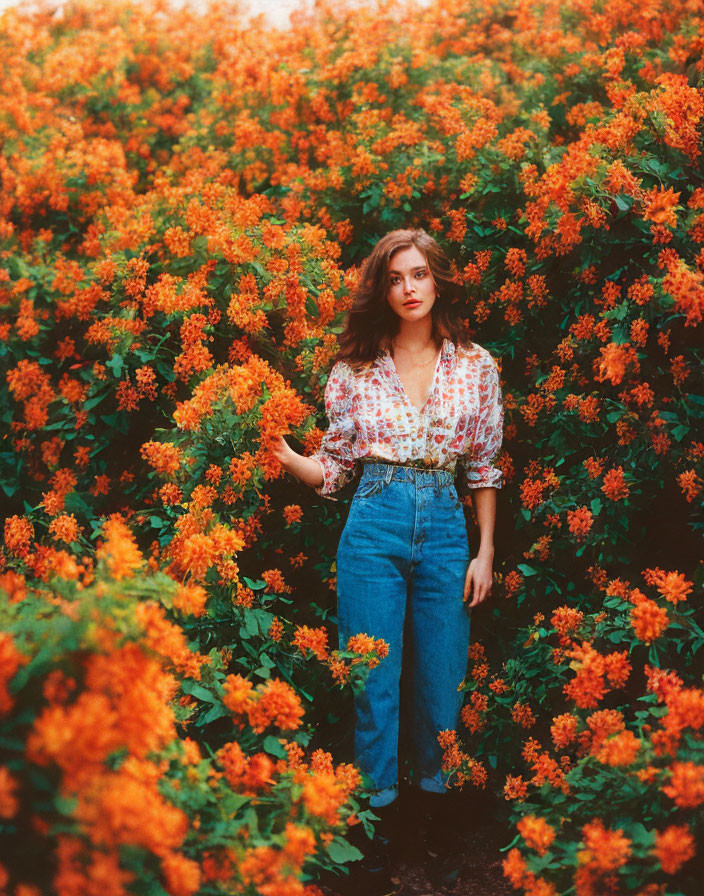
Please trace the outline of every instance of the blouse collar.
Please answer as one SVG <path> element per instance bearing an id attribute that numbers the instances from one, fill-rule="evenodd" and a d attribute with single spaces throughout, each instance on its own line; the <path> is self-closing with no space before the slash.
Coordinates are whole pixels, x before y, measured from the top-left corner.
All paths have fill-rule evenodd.
<path id="1" fill-rule="evenodd" d="M 456 348 L 454 343 L 449 338 L 444 337 L 441 349 L 440 365 L 446 366 L 448 370 L 452 368 L 456 353 Z M 380 348 L 377 357 L 380 363 L 387 366 L 393 362 L 389 348 Z"/>

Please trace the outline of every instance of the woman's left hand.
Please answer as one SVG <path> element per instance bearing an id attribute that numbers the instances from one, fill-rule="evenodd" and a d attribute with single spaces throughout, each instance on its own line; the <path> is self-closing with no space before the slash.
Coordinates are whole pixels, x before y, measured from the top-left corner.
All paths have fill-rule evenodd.
<path id="1" fill-rule="evenodd" d="M 471 595 L 473 600 L 467 605 L 471 608 L 483 602 L 491 593 L 493 578 L 493 555 L 480 553 L 470 561 L 465 580 L 464 598 L 466 602 Z"/>

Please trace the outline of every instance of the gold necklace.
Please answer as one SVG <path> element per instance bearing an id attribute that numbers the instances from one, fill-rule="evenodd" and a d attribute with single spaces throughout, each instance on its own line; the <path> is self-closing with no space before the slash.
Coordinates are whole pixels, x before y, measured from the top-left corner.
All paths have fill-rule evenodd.
<path id="1" fill-rule="evenodd" d="M 411 367 L 415 369 L 415 368 L 427 366 L 431 363 L 437 360 L 437 353 L 432 358 L 425 362 L 419 364 L 415 364 Z M 400 348 L 401 350 L 410 351 L 402 346 L 397 346 L 393 345 L 394 350 Z"/>

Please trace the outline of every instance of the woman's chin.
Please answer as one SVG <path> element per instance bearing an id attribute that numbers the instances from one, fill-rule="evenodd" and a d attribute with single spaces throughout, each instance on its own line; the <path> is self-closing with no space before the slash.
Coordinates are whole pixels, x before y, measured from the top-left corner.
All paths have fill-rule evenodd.
<path id="1" fill-rule="evenodd" d="M 430 311 L 422 304 L 419 305 L 410 307 L 402 307 L 399 313 L 402 318 L 413 320 L 423 319 Z"/>

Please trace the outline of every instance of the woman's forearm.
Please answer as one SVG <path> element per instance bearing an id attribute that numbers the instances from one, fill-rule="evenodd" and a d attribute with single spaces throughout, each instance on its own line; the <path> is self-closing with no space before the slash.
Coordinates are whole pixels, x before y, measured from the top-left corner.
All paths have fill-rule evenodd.
<path id="1" fill-rule="evenodd" d="M 306 457 L 295 452 L 288 444 L 283 437 L 279 437 L 278 442 L 272 449 L 272 454 L 279 462 L 284 470 L 290 473 L 307 485 L 316 488 L 323 485 L 324 479 L 322 466 L 314 457 Z"/>
<path id="2" fill-rule="evenodd" d="M 496 488 L 492 487 L 472 488 L 471 491 L 475 513 L 480 532 L 480 543 L 477 554 L 485 555 L 493 557 L 494 551 L 494 532 L 496 513 Z"/>
<path id="3" fill-rule="evenodd" d="M 324 479 L 321 465 L 318 461 L 311 457 L 306 457 L 292 451 L 285 465 L 285 469 L 304 483 L 314 488 L 320 487 L 323 483 Z"/>

